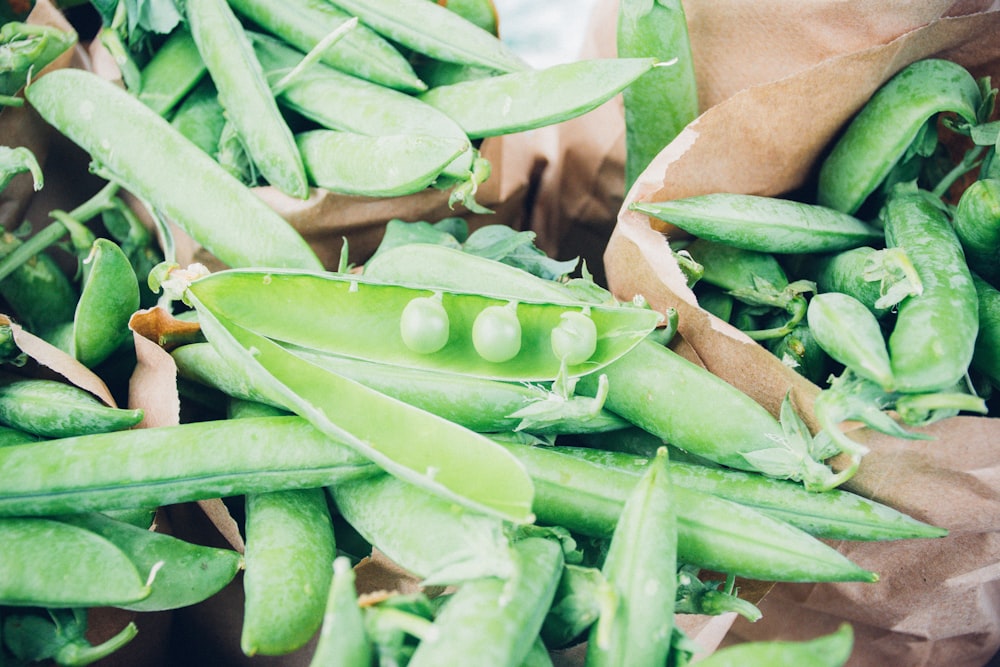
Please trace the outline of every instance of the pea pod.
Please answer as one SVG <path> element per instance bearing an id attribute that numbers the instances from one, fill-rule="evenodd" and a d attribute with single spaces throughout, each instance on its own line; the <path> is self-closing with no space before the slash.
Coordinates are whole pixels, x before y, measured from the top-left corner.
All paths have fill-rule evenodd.
<path id="1" fill-rule="evenodd" d="M 630 204 L 630 208 L 674 225 L 695 236 L 754 251 L 793 254 L 836 251 L 880 241 L 883 235 L 880 230 L 853 216 L 828 207 L 785 199 L 737 193 L 715 193 L 659 202 L 637 202 Z"/>
<path id="2" fill-rule="evenodd" d="M 450 319 L 450 334 L 447 344 L 433 355 L 413 351 L 404 344 L 399 330 L 402 313 L 411 300 L 430 295 L 424 290 L 378 282 L 355 275 L 283 271 L 235 270 L 215 273 L 193 282 L 188 290 L 200 303 L 199 312 L 208 311 L 274 340 L 314 350 L 409 367 L 506 380 L 552 380 L 560 374 L 561 362 L 551 348 L 550 337 L 564 312 L 581 310 L 577 305 L 519 300 L 516 315 L 522 329 L 519 354 L 501 363 L 481 357 L 475 346 L 475 322 L 482 312 L 494 306 L 505 307 L 511 300 L 458 291 L 441 291 L 442 303 Z M 571 375 L 594 372 L 633 347 L 653 329 L 663 316 L 649 309 L 624 306 L 588 305 L 586 313 L 598 328 L 597 346 L 591 359 L 567 367 Z M 331 316 L 319 319 L 315 309 L 301 304 L 322 304 Z"/>
<path id="3" fill-rule="evenodd" d="M 762 280 L 779 289 L 788 285 L 788 278 L 784 268 L 772 253 L 754 251 L 703 238 L 697 238 L 683 248 L 702 268 L 701 280 L 707 283 L 730 291 L 737 290 L 751 290 L 757 287 Z"/>
<path id="4" fill-rule="evenodd" d="M 243 620 L 240 644 L 245 655 L 284 655 L 304 646 L 321 625 L 332 576 L 331 566 L 336 555 L 335 540 L 325 494 L 322 488 L 247 494 L 245 501 L 246 562 L 243 583 L 245 595 Z"/>
<path id="5" fill-rule="evenodd" d="M 49 25 L 34 24 L 16 21 L 3 21 L 0 27 L 0 47 L 4 52 L 4 61 L 0 66 L 0 96 L 11 97 L 17 94 L 24 86 L 32 72 L 37 73 L 63 53 L 76 44 L 78 37 L 75 31 Z"/>
<path id="6" fill-rule="evenodd" d="M 118 431 L 133 427 L 142 420 L 144 413 L 142 409 L 126 409 L 109 406 L 82 388 L 55 380 L 24 378 L 10 378 L 0 384 L 0 421 L 25 432 L 51 438 L 59 438 Z"/>
<path id="7" fill-rule="evenodd" d="M 974 181 L 962 193 L 952 219 L 952 223 L 963 249 L 970 269 L 992 284 L 1000 284 L 1000 179 L 990 178 Z"/>
<path id="8" fill-rule="evenodd" d="M 372 663 L 373 651 L 365 630 L 363 614 L 359 606 L 355 582 L 355 573 L 347 556 L 338 556 L 333 562 L 333 573 L 317 645 L 309 667 L 324 667 L 331 664 L 337 664 L 346 667 L 367 667 Z"/>
<path id="9" fill-rule="evenodd" d="M 212 421 L 58 439 L 0 448 L 0 463 L 6 473 L 0 485 L 0 516 L 61 514 L 161 506 L 174 503 L 275 490 L 320 487 L 357 475 L 373 474 L 377 468 L 350 449 L 324 435 L 296 416 Z"/>
<path id="10" fill-rule="evenodd" d="M 961 66 L 947 60 L 932 58 L 917 61 L 903 68 L 873 94 L 836 141 L 829 154 L 821 163 L 818 180 L 817 201 L 820 205 L 851 214 L 855 213 L 886 178 L 929 119 L 942 112 L 953 112 L 969 123 L 975 123 L 981 100 L 980 88 L 970 73 Z"/>
<path id="11" fill-rule="evenodd" d="M 215 155 L 219 145 L 226 122 L 224 111 L 218 100 L 217 90 L 210 78 L 205 77 L 180 103 L 170 121 L 174 128 L 208 155 Z"/>
<path id="12" fill-rule="evenodd" d="M 75 312 L 78 296 L 75 287 L 52 256 L 46 253 L 39 253 L 20 265 L 0 282 L 0 293 L 13 311 L 13 315 L 31 332 L 51 342 L 52 337 L 58 328 L 71 322 Z M 0 235 L 0 255 L 7 255 L 23 243 L 7 231 Z"/>
<path id="13" fill-rule="evenodd" d="M 150 588 L 142 578 L 150 573 L 140 573 L 123 552 L 110 541 L 88 530 L 52 519 L 4 517 L 0 521 L 0 536 L 4 545 L 0 570 L 0 604 L 16 606 L 73 607 L 119 605 L 137 602 L 150 595 Z"/>
<path id="14" fill-rule="evenodd" d="M 923 289 L 922 293 L 908 297 L 899 304 L 897 318 L 887 343 L 897 390 L 903 392 L 933 392 L 953 386 L 965 375 L 972 357 L 978 330 L 978 302 L 974 284 L 956 235 L 944 212 L 927 196 L 921 193 L 896 192 L 885 205 L 882 213 L 888 246 L 903 249 L 917 270 Z"/>
<path id="15" fill-rule="evenodd" d="M 440 110 L 456 121 L 469 137 L 473 139 L 525 131 L 561 122 L 585 114 L 624 90 L 638 78 L 652 69 L 656 61 L 651 58 L 613 58 L 609 59 L 589 59 L 551 66 L 540 70 L 528 70 L 471 80 L 434 88 L 418 95 L 418 99 Z"/>
<path id="16" fill-rule="evenodd" d="M 122 89 L 85 70 L 67 68 L 51 72 L 33 82 L 26 92 L 29 101 L 44 119 L 89 153 L 114 179 L 174 221 L 221 261 L 230 266 L 294 266 L 317 269 L 322 266 L 303 238 L 282 218 L 207 155 L 172 128 L 169 123 Z M 158 159 L 149 161 L 148 154 L 156 154 Z"/>
<path id="17" fill-rule="evenodd" d="M 972 361 L 972 367 L 987 377 L 995 386 L 1000 385 L 1000 291 L 978 276 L 973 275 L 979 303 L 980 324 Z"/>
<path id="18" fill-rule="evenodd" d="M 878 318 L 888 314 L 889 307 L 878 305 L 882 297 L 879 281 L 870 280 L 866 278 L 868 264 L 878 251 L 872 246 L 860 246 L 845 251 L 823 255 L 815 258 L 811 264 L 811 276 L 815 279 L 818 292 L 836 292 L 848 294 L 862 303 Z"/>
<path id="19" fill-rule="evenodd" d="M 162 116 L 167 116 L 188 92 L 194 88 L 206 73 L 206 68 L 196 44 L 189 30 L 184 26 L 179 26 L 172 31 L 161 45 L 157 48 L 152 57 L 141 71 L 141 86 L 136 94 L 138 99 Z"/>
<path id="20" fill-rule="evenodd" d="M 846 294 L 835 292 L 816 294 L 810 301 L 807 316 L 809 326 L 822 348 L 834 359 L 845 365 L 859 375 L 879 384 L 887 391 L 892 391 L 895 383 L 888 352 L 880 325 L 874 314 L 861 302 Z"/>
<path id="21" fill-rule="evenodd" d="M 749 642 L 725 647 L 698 661 L 705 667 L 843 667 L 851 657 L 854 644 L 854 633 L 849 623 L 843 623 L 835 632 L 809 640 L 801 641 L 778 640 Z"/>

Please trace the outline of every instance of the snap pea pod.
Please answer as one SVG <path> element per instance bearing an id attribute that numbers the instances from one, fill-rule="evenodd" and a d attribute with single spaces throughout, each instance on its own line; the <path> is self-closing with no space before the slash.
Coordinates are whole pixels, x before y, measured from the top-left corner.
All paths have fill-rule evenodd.
<path id="1" fill-rule="evenodd" d="M 0 458 L 5 474 L 0 486 L 0 516 L 23 515 L 47 515 L 148 507 L 262 491 L 318 487 L 357 475 L 373 474 L 378 469 L 357 453 L 324 435 L 296 416 L 212 421 L 58 439 L 0 448 Z"/>
<path id="2" fill-rule="evenodd" d="M 986 376 L 996 386 L 1000 386 L 1000 291 L 984 280 L 974 274 L 973 278 L 977 293 L 979 306 L 980 324 L 971 365 L 975 369 Z"/>
<path id="3" fill-rule="evenodd" d="M 879 281 L 866 279 L 866 269 L 877 251 L 873 246 L 859 246 L 859 247 L 815 257 L 809 263 L 809 277 L 815 280 L 818 292 L 836 292 L 848 294 L 862 303 L 877 317 L 882 317 L 888 313 L 890 307 L 877 305 L 882 297 Z"/>
<path id="4" fill-rule="evenodd" d="M 484 664 L 500 667 L 520 667 L 527 656 L 540 630 L 547 610 L 554 596 L 563 564 L 562 546 L 556 541 L 543 537 L 526 537 L 515 541 L 512 547 L 515 568 L 507 578 L 486 577 L 464 582 L 446 602 L 434 621 L 435 631 L 427 635 L 419 644 L 408 664 L 413 667 L 428 667 L 454 663 L 473 655 Z"/>
<path id="5" fill-rule="evenodd" d="M 814 639 L 802 641 L 778 640 L 749 642 L 725 647 L 698 661 L 704 667 L 843 667 L 851 657 L 854 645 L 854 633 L 849 623 L 844 623 L 832 633 Z"/>
<path id="6" fill-rule="evenodd" d="M 696 238 L 683 248 L 702 268 L 701 281 L 730 291 L 755 289 L 762 279 L 779 290 L 789 284 L 786 272 L 774 254 L 744 249 L 704 238 Z"/>
<path id="7" fill-rule="evenodd" d="M 90 531 L 105 538 L 121 549 L 140 572 L 155 572 L 149 595 L 139 601 L 116 605 L 130 610 L 146 612 L 176 609 L 199 603 L 217 593 L 235 577 L 242 564 L 242 557 L 233 550 L 195 544 L 161 532 L 136 526 L 100 513 L 61 515 L 59 520 Z"/>
<path id="8" fill-rule="evenodd" d="M 765 581 L 876 581 L 878 575 L 865 570 L 822 542 L 789 524 L 739 503 L 674 484 L 673 491 L 677 521 L 679 561 L 707 569 Z M 526 466 L 535 484 L 534 510 L 540 524 L 557 525 L 583 535 L 604 538 L 612 536 L 623 506 L 637 479 L 635 474 L 616 470 L 546 448 L 510 443 L 502 443 Z"/>
<path id="9" fill-rule="evenodd" d="M 141 71 L 141 86 L 136 93 L 138 99 L 162 116 L 167 116 L 188 92 L 195 87 L 204 76 L 207 70 L 193 38 L 186 26 L 181 25 L 175 28 L 155 51 L 152 57 Z"/>
<path id="10" fill-rule="evenodd" d="M 389 39 L 417 52 L 445 61 L 480 66 L 505 72 L 528 69 L 528 65 L 518 55 L 496 36 L 444 7 L 421 0 L 339 0 L 330 3 L 359 18 L 362 22 Z"/>
<path id="11" fill-rule="evenodd" d="M 779 359 L 798 373 L 817 385 L 822 385 L 830 375 L 831 369 L 831 358 L 821 347 L 807 322 L 800 322 L 784 336 L 773 340 L 766 347 Z"/>
<path id="12" fill-rule="evenodd" d="M 20 265 L 0 282 L 0 294 L 12 309 L 14 315 L 23 326 L 43 339 L 49 340 L 57 328 L 72 321 L 78 298 L 77 290 L 70 279 L 61 269 L 53 257 L 46 253 L 39 253 Z M 6 256 L 23 243 L 12 234 L 4 231 L 0 236 L 0 255 Z"/>
<path id="13" fill-rule="evenodd" d="M 667 65 L 645 74 L 623 91 L 626 136 L 625 191 L 659 152 L 677 136 L 683 128 L 697 117 L 699 111 L 698 94 L 686 16 L 682 3 L 676 0 L 629 0 L 619 4 L 616 45 L 618 57 L 653 57 Z"/>
<path id="14" fill-rule="evenodd" d="M 243 586 L 245 595 L 243 620 L 240 644 L 245 655 L 283 655 L 303 647 L 321 625 L 332 578 L 332 564 L 336 554 L 335 538 L 324 489 L 314 488 L 247 494 L 245 498 L 245 524 L 246 544 Z"/>
<path id="15" fill-rule="evenodd" d="M 145 412 L 141 409 L 126 409 L 109 406 L 82 388 L 55 380 L 13 377 L 0 382 L 0 422 L 29 433 L 50 438 L 59 438 L 119 431 L 133 427 L 142 420 Z"/>
<path id="16" fill-rule="evenodd" d="M 844 132 L 835 142 L 829 154 L 821 163 L 818 179 L 817 203 L 850 214 L 854 214 L 885 179 L 927 122 L 940 112 L 953 112 L 969 123 L 975 123 L 981 100 L 980 88 L 970 73 L 958 64 L 942 59 L 932 58 L 917 61 L 903 68 L 876 91 L 847 126 Z"/>
<path id="17" fill-rule="evenodd" d="M 593 373 L 640 342 L 663 317 L 655 311 L 623 305 L 579 305 L 524 300 L 518 302 L 468 292 L 442 291 L 434 293 L 347 274 L 283 271 L 232 270 L 214 273 L 192 282 L 188 291 L 200 301 L 199 313 L 206 310 L 268 338 L 309 349 L 409 367 L 506 380 L 555 380 L 562 366 L 549 341 L 565 312 L 584 312 L 597 327 L 596 349 L 587 360 L 566 366 L 569 374 Z M 414 300 L 430 296 L 439 297 L 449 321 L 446 345 L 433 353 L 416 352 L 405 344 L 402 333 L 403 312 Z M 516 304 L 516 317 L 521 327 L 520 350 L 514 358 L 501 362 L 492 361 L 477 348 L 476 323 L 491 308 Z M 301 304 L 322 304 L 327 316 Z"/>
<path id="18" fill-rule="evenodd" d="M 318 0 L 296 0 L 277 3 L 264 0 L 231 0 L 230 4 L 236 12 L 302 52 L 309 52 L 323 39 L 348 21 L 352 15 L 327 2 Z M 358 25 L 333 48 L 324 52 L 320 60 L 330 66 L 346 73 L 392 88 L 411 93 L 426 90 L 426 84 L 418 78 L 409 62 L 396 47 L 365 25 Z"/>
<path id="19" fill-rule="evenodd" d="M 0 540 L 5 545 L 0 560 L 0 604 L 14 606 L 77 607 L 119 605 L 138 602 L 150 594 L 150 587 L 143 579 L 149 572 L 140 572 L 121 550 L 110 541 L 88 530 L 53 519 L 5 517 L 0 520 Z"/>
<path id="20" fill-rule="evenodd" d="M 344 667 L 371 667 L 373 656 L 373 648 L 365 629 L 363 614 L 359 606 L 355 581 L 355 573 L 347 556 L 337 556 L 332 565 L 333 571 L 317 645 L 310 663 L 310 667 L 324 667 L 335 664 Z"/>
<path id="21" fill-rule="evenodd" d="M 589 667 L 620 665 L 659 667 L 665 663 L 670 650 L 677 584 L 678 527 L 667 450 L 661 447 L 626 499 L 602 566 L 602 571 L 615 596 L 615 606 L 600 616 L 590 632 L 585 664 Z"/>
<path id="22" fill-rule="evenodd" d="M 43 118 L 89 153 L 113 179 L 174 221 L 222 262 L 230 266 L 290 266 L 319 269 L 322 265 L 301 235 L 251 191 L 230 175 L 211 158 L 171 127 L 169 123 L 122 89 L 85 70 L 66 68 L 51 72 L 33 82 L 26 92 L 28 100 Z M 157 154 L 158 160 L 148 160 L 148 154 Z"/>
<path id="23" fill-rule="evenodd" d="M 656 61 L 652 58 L 611 58 L 607 59 L 588 59 L 552 66 L 538 70 L 528 70 L 470 80 L 431 89 L 418 95 L 418 99 L 438 109 L 456 121 L 469 137 L 474 139 L 520 132 L 562 122 L 589 112 L 624 90 L 633 82 L 653 68 Z"/>
<path id="24" fill-rule="evenodd" d="M 440 175 L 456 158 L 469 150 L 469 143 L 444 137 L 409 135 L 371 136 L 341 131 L 319 129 L 296 134 L 296 143 L 300 151 L 309 181 L 313 185 L 336 193 L 374 197 L 390 197 L 401 196 L 421 191 L 432 185 Z M 367 156 L 366 160 L 353 160 L 349 156 Z"/>
<path id="25" fill-rule="evenodd" d="M 750 507 L 790 524 L 818 538 L 836 540 L 872 541 L 942 537 L 947 534 L 946 530 L 917 520 L 891 507 L 846 490 L 834 489 L 821 493 L 807 491 L 800 484 L 721 467 L 713 467 L 672 459 L 669 466 L 672 481 L 675 486 L 713 495 Z M 594 448 L 557 445 L 551 451 L 580 458 L 592 464 L 638 477 L 649 464 L 650 456 Z"/>
<path id="26" fill-rule="evenodd" d="M 215 155 L 226 123 L 224 110 L 218 100 L 218 95 L 213 82 L 209 77 L 204 77 L 201 81 L 180 103 L 170 120 L 171 124 L 177 131 L 211 157 Z"/>
<path id="27" fill-rule="evenodd" d="M 695 236 L 754 251 L 794 254 L 837 251 L 881 241 L 883 235 L 881 230 L 853 216 L 828 207 L 773 197 L 734 193 L 714 193 L 660 202 L 637 202 L 630 204 L 630 208 L 674 225 Z"/>
<path id="28" fill-rule="evenodd" d="M 975 287 L 958 239 L 946 215 L 930 197 L 918 192 L 897 192 L 887 202 L 882 211 L 888 247 L 904 249 L 916 269 L 923 287 L 922 293 L 908 297 L 899 304 L 897 317 L 888 341 L 888 349 L 897 390 L 903 392 L 932 392 L 952 387 L 965 375 L 972 357 L 978 330 L 978 303 Z"/>
<path id="29" fill-rule="evenodd" d="M 1000 284 L 1000 179 L 990 178 L 974 181 L 962 193 L 952 218 L 952 223 L 964 251 L 969 268 L 991 284 L 996 285 Z"/>
<path id="30" fill-rule="evenodd" d="M 218 90 L 220 101 L 226 112 L 228 120 L 233 123 L 251 159 L 269 183 L 292 197 L 306 199 L 309 190 L 304 168 L 291 131 L 279 110 L 251 44 L 241 25 L 226 0 L 191 0 L 185 4 L 185 15 L 199 52 Z"/>
<path id="31" fill-rule="evenodd" d="M 60 27 L 16 21 L 5 21 L 0 27 L 0 49 L 4 57 L 0 69 L 0 95 L 4 98 L 13 97 L 22 89 L 32 73 L 36 74 L 60 55 L 75 45 L 79 39 L 75 30 L 65 30 Z"/>
<path id="32" fill-rule="evenodd" d="M 895 381 L 888 352 L 880 325 L 874 314 L 862 302 L 847 294 L 836 292 L 828 292 L 814 295 L 810 301 L 807 314 L 808 324 L 820 345 L 831 357 L 852 370 L 860 376 L 877 383 L 887 391 L 894 390 Z"/>

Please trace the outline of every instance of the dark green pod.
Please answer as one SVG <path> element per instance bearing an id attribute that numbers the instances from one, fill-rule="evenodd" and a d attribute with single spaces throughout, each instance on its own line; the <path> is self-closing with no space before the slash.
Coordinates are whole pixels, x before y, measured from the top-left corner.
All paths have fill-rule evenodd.
<path id="1" fill-rule="evenodd" d="M 991 178 L 974 181 L 963 191 L 952 218 L 952 224 L 961 243 L 970 269 L 995 286 L 1000 284 L 1000 179 Z"/>

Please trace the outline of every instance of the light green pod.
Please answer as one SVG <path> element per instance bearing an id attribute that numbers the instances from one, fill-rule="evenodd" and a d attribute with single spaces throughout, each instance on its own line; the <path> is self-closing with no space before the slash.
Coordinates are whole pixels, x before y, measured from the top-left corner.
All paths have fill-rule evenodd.
<path id="1" fill-rule="evenodd" d="M 203 77 L 207 70 L 190 31 L 183 25 L 174 29 L 163 43 L 156 51 L 141 72 L 141 86 L 137 94 L 138 99 L 162 116 L 167 116 L 188 92 L 194 88 Z"/>
<path id="2" fill-rule="evenodd" d="M 861 376 L 879 384 L 887 391 L 892 391 L 895 383 L 888 352 L 880 324 L 874 314 L 859 300 L 847 294 L 835 292 L 825 292 L 813 296 L 809 303 L 807 318 L 810 329 L 820 345 L 829 356 Z"/>
<path id="3" fill-rule="evenodd" d="M 338 556 L 333 563 L 333 575 L 317 645 L 309 667 L 326 667 L 330 665 L 338 665 L 344 667 L 370 667 L 374 652 L 372 644 L 367 635 L 364 619 L 357 595 L 355 574 L 347 556 Z"/>
<path id="4" fill-rule="evenodd" d="M 25 432 L 49 438 L 60 438 L 118 431 L 136 426 L 144 416 L 143 409 L 128 409 L 112 407 L 102 402 L 84 389 L 55 380 L 26 378 L 10 380 L 0 384 L 0 422 Z"/>

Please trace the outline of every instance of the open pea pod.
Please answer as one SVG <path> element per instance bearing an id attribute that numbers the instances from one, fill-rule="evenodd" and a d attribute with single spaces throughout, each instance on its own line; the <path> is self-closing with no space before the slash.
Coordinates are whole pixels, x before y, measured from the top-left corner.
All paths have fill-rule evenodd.
<path id="1" fill-rule="evenodd" d="M 211 291 L 192 286 L 187 296 L 198 311 L 203 332 L 224 358 L 242 367 L 261 393 L 296 412 L 325 434 L 335 437 L 398 477 L 465 506 L 517 522 L 532 522 L 533 485 L 523 466 L 514 457 L 487 438 L 430 413 L 410 406 L 307 362 L 266 337 L 243 327 L 223 315 L 211 311 L 200 299 L 201 295 L 211 296 Z M 300 303 L 317 303 L 304 300 L 300 294 L 293 299 Z M 245 292 L 243 299 L 253 299 L 253 292 Z"/>
<path id="2" fill-rule="evenodd" d="M 221 271 L 191 283 L 189 293 L 197 297 L 199 308 L 270 339 L 314 350 L 408 367 L 505 380 L 528 381 L 551 381 L 560 375 L 561 359 L 553 349 L 553 334 L 568 313 L 582 313 L 593 323 L 596 335 L 592 353 L 578 363 L 574 354 L 566 368 L 571 377 L 591 373 L 620 357 L 644 339 L 662 319 L 662 315 L 650 309 L 626 306 L 514 299 L 452 290 L 420 289 L 374 281 L 353 275 L 297 271 L 246 270 Z M 423 327 L 434 313 L 403 323 L 404 313 L 416 299 L 436 299 L 444 312 L 442 323 L 447 341 L 433 352 L 412 343 L 410 329 Z M 520 328 L 519 347 L 511 357 L 485 349 L 518 337 L 502 330 L 507 323 Z M 516 321 L 508 313 L 499 313 L 494 307 L 513 309 Z"/>

